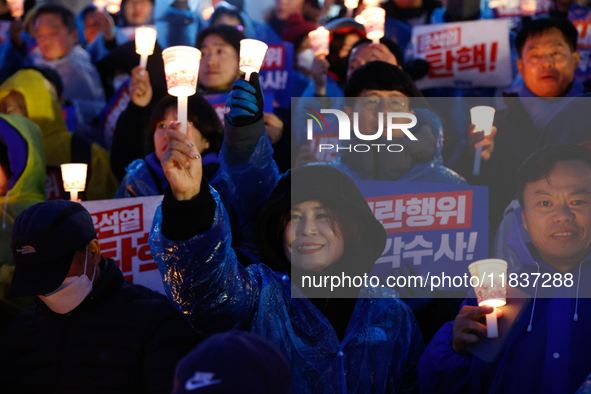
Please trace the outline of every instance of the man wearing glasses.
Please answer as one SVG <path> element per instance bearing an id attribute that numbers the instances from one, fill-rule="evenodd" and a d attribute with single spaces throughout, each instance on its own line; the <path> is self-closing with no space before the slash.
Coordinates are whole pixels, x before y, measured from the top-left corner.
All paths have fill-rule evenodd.
<path id="1" fill-rule="evenodd" d="M 442 133 L 439 117 L 426 109 L 411 108 L 411 104 L 416 105 L 418 92 L 410 76 L 396 66 L 382 61 L 373 61 L 362 66 L 352 74 L 345 89 L 345 93 L 347 104 L 343 111 L 349 116 L 354 132 L 349 140 L 342 140 L 338 150 L 343 166 L 342 170 L 354 177 L 370 180 L 396 180 L 447 183 L 463 183 L 463 179 L 453 172 L 441 165 Z M 410 124 L 409 118 L 401 116 L 388 119 L 388 113 L 408 113 L 416 116 L 417 124 L 406 132 L 401 129 L 389 128 L 388 124 Z M 379 138 L 369 141 L 356 135 L 375 136 L 381 128 L 382 134 Z M 416 139 L 411 139 L 410 134 Z"/>

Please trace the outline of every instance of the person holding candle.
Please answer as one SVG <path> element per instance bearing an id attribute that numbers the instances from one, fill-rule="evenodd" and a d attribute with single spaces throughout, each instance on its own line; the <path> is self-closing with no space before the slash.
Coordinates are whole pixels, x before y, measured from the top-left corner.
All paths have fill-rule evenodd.
<path id="1" fill-rule="evenodd" d="M 170 130 L 171 142 L 163 159 L 163 166 L 171 187 L 155 217 L 155 225 L 150 237 L 150 248 L 163 276 L 167 293 L 172 301 L 199 333 L 210 334 L 235 328 L 268 337 L 290 362 L 293 378 L 292 393 L 351 391 L 361 393 L 416 392 L 416 362 L 423 348 L 422 338 L 411 311 L 404 303 L 383 288 L 362 287 L 352 291 L 308 288 L 302 285 L 302 277 L 329 274 L 362 275 L 370 270 L 385 245 L 385 231 L 370 211 L 365 200 L 350 177 L 329 166 L 309 166 L 292 170 L 280 179 L 264 205 L 259 222 L 260 251 L 263 263 L 243 268 L 230 245 L 230 228 L 227 215 L 218 194 L 202 176 L 200 159 L 193 159 L 182 134 Z M 226 123 L 249 125 L 245 120 L 258 111 L 249 105 L 249 110 L 232 107 L 236 116 L 226 117 Z M 242 150 L 240 163 L 261 153 Z M 257 167 L 248 165 L 246 175 L 260 177 Z M 254 95 L 257 91 L 241 84 Z M 259 120 L 259 136 L 264 132 Z M 178 227 L 181 220 L 187 225 Z"/>
<path id="2" fill-rule="evenodd" d="M 27 117 L 40 127 L 43 138 L 43 147 L 47 165 L 58 165 L 72 162 L 74 157 L 77 161 L 89 164 L 89 175 L 86 194 L 88 200 L 113 198 L 119 184 L 110 169 L 108 151 L 78 134 L 72 134 L 67 130 L 55 92 L 50 84 L 38 70 L 26 69 L 18 72 L 0 86 L 0 102 L 8 113 L 15 113 Z"/>
<path id="3" fill-rule="evenodd" d="M 304 93 L 303 97 L 310 97 L 315 96 L 324 97 L 342 97 L 342 90 L 346 83 L 348 60 L 349 53 L 356 42 L 365 37 L 365 31 L 364 26 L 354 21 L 352 18 L 340 18 L 333 21 L 326 25 L 326 29 L 330 31 L 329 53 L 327 55 L 321 54 L 316 54 L 312 67 L 313 82 Z M 313 95 L 311 94 L 310 89 L 313 89 Z"/>
<path id="4" fill-rule="evenodd" d="M 492 235 L 496 231 L 503 217 L 504 210 L 515 197 L 515 169 L 519 167 L 529 155 L 547 143 L 544 139 L 548 125 L 572 100 L 568 98 L 585 95 L 586 89 L 582 82 L 575 74 L 581 56 L 576 49 L 578 34 L 577 30 L 569 21 L 541 18 L 523 26 L 516 37 L 516 45 L 519 56 L 517 67 L 524 81 L 516 93 L 506 95 L 505 102 L 507 109 L 499 111 L 495 114 L 495 126 L 490 134 L 486 135 L 481 131 L 474 132 L 473 124 L 468 131 L 468 142 L 454 168 L 463 175 L 472 184 L 485 185 L 489 187 L 489 218 Z M 480 176 L 472 176 L 475 150 L 480 142 L 482 144 Z M 562 139 L 562 142 L 580 143 L 586 139 Z M 567 131 L 562 123 L 560 129 L 566 137 Z"/>
<path id="5" fill-rule="evenodd" d="M 489 307 L 477 307 L 474 293 L 470 292 L 454 322 L 445 324 L 432 340 L 422 357 L 419 373 L 422 393 L 459 392 L 538 393 L 543 392 L 574 393 L 583 382 L 591 369 L 591 346 L 588 340 L 590 325 L 591 305 L 589 284 L 591 277 L 591 151 L 583 146 L 571 145 L 556 145 L 542 148 L 530 156 L 518 170 L 516 185 L 519 207 L 510 213 L 513 219 L 510 231 L 502 237 L 504 245 L 503 249 L 495 249 L 493 256 L 507 261 L 509 265 L 509 276 L 516 273 L 521 280 L 509 286 L 517 286 L 534 299 L 525 308 L 520 318 L 513 323 L 513 328 L 495 363 L 487 364 L 466 351 L 466 344 L 479 341 L 475 333 L 486 334 L 486 327 L 477 321 L 493 309 Z M 544 276 L 573 279 L 564 286 L 556 282 L 549 287 L 542 282 Z M 540 282 L 534 282 L 536 275 L 540 275 Z"/>
<path id="6" fill-rule="evenodd" d="M 118 191 L 116 198 L 146 196 L 163 194 L 168 183 L 161 165 L 162 156 L 166 150 L 168 143 L 166 132 L 170 124 L 176 120 L 177 110 L 177 99 L 169 95 L 161 100 L 155 108 L 150 121 L 149 130 L 153 136 L 154 152 L 150 153 L 145 159 L 137 159 L 127 167 L 125 176 Z M 204 164 L 204 174 L 212 185 L 221 190 L 227 188 L 218 184 L 223 181 L 223 176 L 218 171 L 220 164 L 218 155 L 223 141 L 223 127 L 215 111 L 207 101 L 201 95 L 197 94 L 189 97 L 188 102 L 188 130 L 191 134 L 190 140 L 201 157 Z"/>
<path id="7" fill-rule="evenodd" d="M 366 39 L 361 39 L 354 44 L 348 58 L 347 75 L 347 81 L 354 71 L 361 66 L 370 61 L 379 60 L 395 65 L 400 66 L 403 62 L 403 56 L 402 52 L 396 43 L 384 37 L 380 40 L 380 44 L 372 44 L 370 40 Z M 295 127 L 295 137 L 296 145 L 306 145 L 307 143 L 305 134 L 306 126 L 302 124 Z M 342 94 L 332 79 L 328 76 L 327 81 L 328 97 L 342 97 L 343 93 Z M 301 97 L 312 97 L 316 96 L 319 100 L 323 100 L 321 92 L 315 92 L 316 87 L 315 83 L 310 83 L 301 95 Z M 314 157 L 308 154 L 307 149 L 302 149 L 298 155 L 298 163 L 314 161 Z M 344 99 L 337 99 L 324 107 L 329 106 L 340 109 L 344 108 L 345 104 Z M 295 119 L 296 124 L 302 121 L 299 119 Z M 417 89 L 417 94 L 421 94 Z"/>
<path id="8" fill-rule="evenodd" d="M 240 41 L 245 38 L 244 34 L 233 27 L 225 25 L 219 25 L 210 27 L 200 32 L 197 39 L 197 47 L 202 53 L 198 80 L 200 91 L 204 94 L 226 93 L 230 91 L 234 83 L 240 75 L 239 64 Z M 283 157 L 289 154 L 284 148 L 288 135 L 284 133 L 285 124 L 289 124 L 289 114 L 281 117 L 271 112 L 264 114 L 267 133 L 278 149 L 283 151 Z"/>

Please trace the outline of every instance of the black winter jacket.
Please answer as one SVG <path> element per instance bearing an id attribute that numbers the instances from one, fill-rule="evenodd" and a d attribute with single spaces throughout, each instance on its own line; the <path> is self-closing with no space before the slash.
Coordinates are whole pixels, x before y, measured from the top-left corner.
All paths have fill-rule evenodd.
<path id="1" fill-rule="evenodd" d="M 103 258 L 100 264 L 101 271 L 92 291 L 80 305 L 69 313 L 62 315 L 52 312 L 39 298 L 36 306 L 31 307 L 14 318 L 7 328 L 0 351 L 0 391 L 5 394 L 14 393 L 78 393 L 82 394 L 105 393 L 171 393 L 175 364 L 196 345 L 197 337 L 183 317 L 175 310 L 166 297 L 146 288 L 124 280 L 121 272 L 113 260 Z"/>

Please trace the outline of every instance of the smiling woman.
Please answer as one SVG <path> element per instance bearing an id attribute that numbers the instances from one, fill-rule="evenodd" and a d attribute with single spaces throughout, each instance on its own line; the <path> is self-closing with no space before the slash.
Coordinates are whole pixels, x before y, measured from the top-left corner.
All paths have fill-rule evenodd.
<path id="1" fill-rule="evenodd" d="M 161 216 L 157 215 L 150 241 L 151 251 L 161 271 L 169 297 L 199 332 L 210 333 L 233 327 L 251 331 L 271 339 L 287 358 L 292 368 L 294 393 L 323 392 L 340 392 L 339 387 L 347 387 L 354 393 L 416 392 L 417 361 L 423 347 L 422 337 L 411 310 L 389 290 L 370 280 L 367 286 L 354 279 L 338 288 L 326 286 L 328 277 L 359 278 L 369 273 L 385 247 L 386 231 L 372 213 L 363 195 L 349 176 L 330 166 L 306 166 L 292 170 L 279 180 L 262 208 L 258 223 L 259 251 L 262 263 L 243 267 L 231 246 L 230 227 L 224 207 L 217 193 L 200 181 L 198 164 L 192 161 L 187 168 L 174 169 L 170 162 L 165 164 L 175 202 L 166 195 Z M 181 220 L 168 207 L 177 204 L 204 212 L 209 211 L 213 217 L 202 220 L 202 232 L 182 241 L 172 241 L 171 225 Z M 252 184 L 253 174 L 246 172 L 240 181 Z M 258 161 L 247 164 L 250 170 L 260 173 Z M 252 196 L 241 194 L 239 198 L 253 206 Z"/>
<path id="2" fill-rule="evenodd" d="M 291 209 L 289 221 L 285 228 L 283 236 L 283 245 L 286 256 L 292 265 L 298 268 L 317 272 L 323 270 L 337 261 L 343 256 L 345 239 L 341 233 L 340 224 L 333 211 L 325 207 L 319 200 L 311 200 L 296 205 Z"/>

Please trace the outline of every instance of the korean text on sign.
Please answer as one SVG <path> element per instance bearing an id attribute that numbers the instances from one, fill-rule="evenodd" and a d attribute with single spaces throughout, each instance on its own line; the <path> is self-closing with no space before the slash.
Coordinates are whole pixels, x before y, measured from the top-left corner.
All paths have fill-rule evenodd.
<path id="1" fill-rule="evenodd" d="M 425 193 L 367 198 L 368 203 L 375 216 L 382 224 L 388 234 L 417 231 L 442 230 L 470 228 L 472 224 L 472 190 L 467 191 L 445 192 Z"/>
<path id="2" fill-rule="evenodd" d="M 116 261 L 124 275 L 125 279 L 133 281 L 133 272 L 132 260 L 135 256 L 140 260 L 139 272 L 143 272 L 157 269 L 156 265 L 153 261 L 148 243 L 149 229 L 144 230 L 143 225 L 143 205 L 140 204 L 132 206 L 100 212 L 92 213 L 91 216 L 100 241 L 103 256 L 107 258 L 111 258 Z"/>
<path id="3" fill-rule="evenodd" d="M 496 67 L 497 54 L 498 48 L 498 42 L 487 43 L 480 43 L 468 46 L 463 46 L 461 38 L 461 29 L 458 27 L 425 34 L 418 36 L 418 54 L 426 54 L 426 60 L 430 63 L 429 74 L 429 78 L 439 78 L 454 77 L 456 73 L 461 71 L 475 69 L 482 73 L 488 70 L 494 71 Z"/>
<path id="4" fill-rule="evenodd" d="M 388 238 L 385 249 L 381 256 L 376 262 L 376 264 L 386 264 L 391 265 L 391 268 L 399 268 L 402 261 L 407 260 L 415 266 L 428 262 L 436 262 L 444 258 L 453 261 L 469 261 L 473 259 L 473 255 L 478 237 L 478 232 L 470 232 L 468 235 L 463 232 L 443 233 L 433 241 L 426 240 L 422 234 L 415 235 L 410 242 L 404 241 L 402 237 L 398 237 Z"/>
<path id="5" fill-rule="evenodd" d="M 424 26 L 419 26 L 413 30 L 413 41 L 416 52 L 415 56 L 430 62 L 429 74 L 418 82 L 420 89 L 441 86 L 472 87 L 481 86 L 504 86 L 511 83 L 511 75 L 508 22 L 503 20 L 466 22 Z"/>

